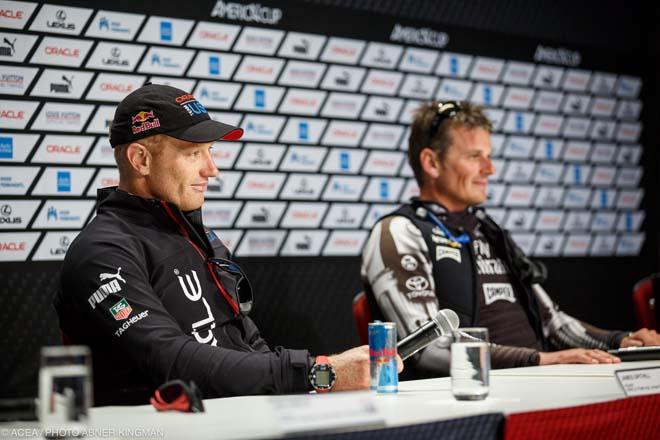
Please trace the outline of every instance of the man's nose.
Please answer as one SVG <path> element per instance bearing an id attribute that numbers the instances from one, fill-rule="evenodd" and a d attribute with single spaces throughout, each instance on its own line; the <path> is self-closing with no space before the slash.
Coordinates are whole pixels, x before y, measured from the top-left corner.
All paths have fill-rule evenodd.
<path id="1" fill-rule="evenodd" d="M 216 177 L 219 173 L 219 171 L 216 166 L 214 162 L 212 154 L 211 155 L 210 150 L 207 154 L 207 156 L 206 165 L 203 170 L 203 175 L 205 176 L 212 177 Z"/>
<path id="2" fill-rule="evenodd" d="M 485 158 L 484 161 L 482 170 L 483 174 L 488 175 L 493 175 L 496 171 L 495 167 L 491 159 L 489 158 Z"/>

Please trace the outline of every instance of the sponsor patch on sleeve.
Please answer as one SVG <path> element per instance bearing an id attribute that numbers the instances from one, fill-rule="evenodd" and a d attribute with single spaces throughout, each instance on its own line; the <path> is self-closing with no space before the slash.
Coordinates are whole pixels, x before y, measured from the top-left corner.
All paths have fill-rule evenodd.
<path id="1" fill-rule="evenodd" d="M 447 258 L 451 259 L 457 262 L 457 263 L 461 263 L 461 250 L 457 248 L 442 246 L 436 246 L 436 261 Z"/>

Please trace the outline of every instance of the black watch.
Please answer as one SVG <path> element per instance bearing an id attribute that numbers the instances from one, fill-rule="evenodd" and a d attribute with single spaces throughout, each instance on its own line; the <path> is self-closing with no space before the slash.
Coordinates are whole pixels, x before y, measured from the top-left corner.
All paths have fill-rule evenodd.
<path id="1" fill-rule="evenodd" d="M 333 387 L 336 380 L 336 374 L 334 369 L 329 362 L 329 358 L 326 356 L 317 356 L 314 364 L 309 373 L 309 381 L 313 388 L 318 392 L 329 392 Z"/>

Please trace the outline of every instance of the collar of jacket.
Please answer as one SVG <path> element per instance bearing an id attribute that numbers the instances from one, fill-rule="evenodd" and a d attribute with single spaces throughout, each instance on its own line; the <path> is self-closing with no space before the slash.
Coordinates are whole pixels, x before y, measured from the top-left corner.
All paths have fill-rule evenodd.
<path id="1" fill-rule="evenodd" d="M 106 209 L 119 210 L 122 214 L 138 223 L 147 225 L 160 224 L 171 225 L 171 227 L 208 253 L 212 248 L 205 233 L 205 228 L 202 221 L 201 208 L 186 213 L 173 204 L 159 199 L 149 199 L 120 190 L 117 186 L 97 189 L 97 213 L 102 212 Z"/>
<path id="2" fill-rule="evenodd" d="M 466 230 L 472 232 L 476 227 L 478 223 L 479 214 L 483 212 L 483 208 L 471 206 L 462 211 L 454 212 L 449 212 L 446 207 L 439 203 L 434 201 L 422 200 L 417 197 L 412 197 L 410 203 L 415 209 L 419 206 L 421 206 L 432 212 L 444 223 L 450 228 L 460 231 Z"/>

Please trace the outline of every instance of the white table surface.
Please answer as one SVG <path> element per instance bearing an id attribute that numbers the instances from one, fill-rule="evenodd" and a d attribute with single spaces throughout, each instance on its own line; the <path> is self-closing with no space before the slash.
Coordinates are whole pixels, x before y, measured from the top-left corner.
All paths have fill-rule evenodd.
<path id="1" fill-rule="evenodd" d="M 320 395 L 274 396 L 251 396 L 204 400 L 206 412 L 201 414 L 171 412 L 159 413 L 149 405 L 129 407 L 100 407 L 91 409 L 90 427 L 97 430 L 102 438 L 145 438 L 144 433 L 157 431 L 155 436 L 146 438 L 185 439 L 247 439 L 283 437 L 288 433 L 285 427 L 278 419 L 274 406 L 295 399 L 303 405 L 307 405 L 306 399 L 322 399 L 330 410 L 340 408 L 347 402 L 359 399 L 371 402 L 389 427 L 437 421 L 496 412 L 507 414 L 528 411 L 575 406 L 624 398 L 624 394 L 614 376 L 614 370 L 648 367 L 660 367 L 660 361 L 642 361 L 608 365 L 561 365 L 500 370 L 492 370 L 490 394 L 484 401 L 455 401 L 450 391 L 450 378 L 443 378 L 401 382 L 397 394 L 378 394 L 371 392 L 331 393 Z M 0 436 L 8 428 L 19 424 L 0 424 Z M 102 433 L 99 429 L 109 429 L 113 436 Z"/>

